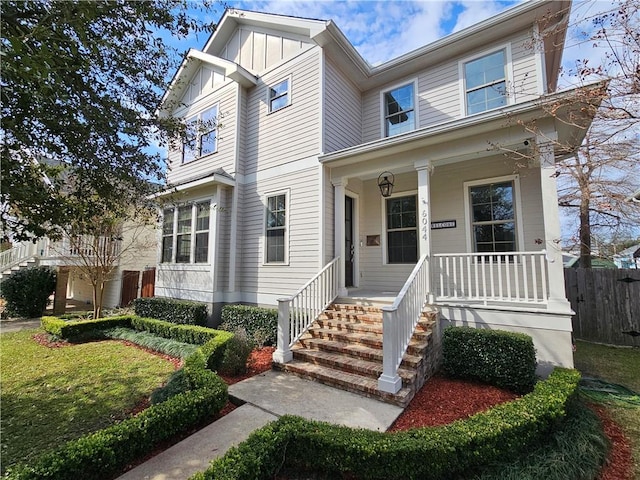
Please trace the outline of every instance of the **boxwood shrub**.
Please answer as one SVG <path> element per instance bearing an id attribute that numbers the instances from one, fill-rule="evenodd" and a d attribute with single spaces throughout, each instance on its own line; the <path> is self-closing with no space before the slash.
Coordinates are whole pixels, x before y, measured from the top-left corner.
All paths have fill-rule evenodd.
<path id="1" fill-rule="evenodd" d="M 468 478 L 481 466 L 523 454 L 544 441 L 548 433 L 556 429 L 565 417 L 567 409 L 575 394 L 580 376 L 576 370 L 556 369 L 547 380 L 538 382 L 532 392 L 514 401 L 497 406 L 490 410 L 445 426 L 415 429 L 394 433 L 387 433 L 351 428 L 286 416 L 256 431 L 245 441 L 212 463 L 210 468 L 193 476 L 191 480 L 257 480 L 271 478 L 283 467 L 317 472 L 340 479 L 344 473 L 353 473 L 360 479 L 424 479 L 439 480 L 455 478 Z"/>
<path id="2" fill-rule="evenodd" d="M 34 480 L 38 479 L 65 480 L 76 478 L 88 480 L 110 478 L 119 473 L 128 463 L 149 453 L 161 442 L 189 429 L 220 411 L 228 400 L 227 386 L 221 378 L 207 367 L 211 365 L 217 368 L 222 358 L 226 344 L 233 335 L 227 332 L 208 329 L 212 332 L 210 339 L 185 360 L 183 392 L 171 396 L 166 401 L 152 405 L 139 414 L 119 423 L 69 442 L 37 458 L 32 464 L 13 467 L 6 477 L 15 480 Z M 66 338 L 84 335 L 96 330 L 129 324 L 133 321 L 141 325 L 145 320 L 130 316 L 123 316 L 80 322 L 66 322 L 55 317 L 44 317 L 41 322 L 46 331 Z M 187 329 L 199 327 L 180 326 Z"/>
<path id="3" fill-rule="evenodd" d="M 6 310 L 9 315 L 30 318 L 39 317 L 46 310 L 50 295 L 54 292 L 56 285 L 56 273 L 54 269 L 44 266 L 39 266 L 24 269 L 14 272 L 0 282 L 0 296 L 6 300 Z"/>
<path id="4" fill-rule="evenodd" d="M 237 331 L 241 329 L 245 331 L 250 341 L 259 346 L 270 345 L 275 345 L 277 341 L 277 329 L 278 313 L 277 309 L 272 309 L 252 306 L 238 305 L 228 305 L 222 308 L 222 322 L 219 328 L 232 332 Z"/>
<path id="5" fill-rule="evenodd" d="M 133 305 L 136 316 L 154 318 L 177 324 L 202 325 L 206 325 L 208 314 L 207 309 L 205 304 L 197 302 L 158 297 L 150 298 L 138 298 L 134 300 Z"/>
<path id="6" fill-rule="evenodd" d="M 444 330 L 442 343 L 443 353 L 443 360 L 442 369 L 449 377 L 477 380 L 484 382 L 519 393 L 526 393 L 531 391 L 537 379 L 535 374 L 536 366 L 535 349 L 531 337 L 525 334 L 494 330 L 477 329 L 468 327 L 450 327 Z"/>

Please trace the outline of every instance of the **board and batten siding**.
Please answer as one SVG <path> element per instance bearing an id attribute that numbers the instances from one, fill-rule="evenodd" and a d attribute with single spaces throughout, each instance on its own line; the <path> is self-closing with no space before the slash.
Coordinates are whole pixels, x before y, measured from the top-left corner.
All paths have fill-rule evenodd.
<path id="1" fill-rule="evenodd" d="M 360 144 L 362 140 L 362 114 L 361 95 L 358 89 L 335 65 L 330 59 L 326 58 L 325 63 L 324 120 L 324 139 L 325 153 L 332 152 Z"/>
<path id="2" fill-rule="evenodd" d="M 172 184 L 178 184 L 187 180 L 200 177 L 217 169 L 221 169 L 231 175 L 235 174 L 236 163 L 235 154 L 236 156 L 237 114 L 236 99 L 239 86 L 235 83 L 230 83 L 178 113 L 181 118 L 188 118 L 204 111 L 217 104 L 218 106 L 220 126 L 218 130 L 217 151 L 213 153 L 182 164 L 182 149 L 172 149 L 169 153 L 169 167 L 167 171 L 167 183 Z"/>
<path id="3" fill-rule="evenodd" d="M 311 157 L 320 153 L 320 48 L 306 52 L 265 75 L 256 87 L 248 93 L 246 117 L 244 170 L 245 176 L 270 167 L 283 165 L 299 159 Z M 291 78 L 291 104 L 277 111 L 268 113 L 267 95 L 270 86 L 288 78 Z"/>
<path id="4" fill-rule="evenodd" d="M 296 55 L 313 45 L 308 38 L 291 34 L 285 34 L 279 31 L 246 26 L 237 28 L 223 49 L 219 52 L 208 52 L 240 65 L 253 73 L 260 74 L 280 62 Z"/>
<path id="5" fill-rule="evenodd" d="M 424 128 L 460 118 L 462 101 L 460 89 L 459 66 L 460 61 L 478 54 L 487 53 L 506 45 L 510 45 L 513 76 L 509 88 L 510 93 L 515 95 L 515 102 L 529 101 L 537 96 L 537 78 L 535 54 L 532 39 L 532 33 L 528 30 L 509 37 L 501 41 L 479 47 L 445 62 L 434 65 L 425 70 L 396 80 L 380 88 L 372 89 L 362 94 L 363 119 L 362 128 L 362 139 L 364 143 L 376 140 L 381 137 L 381 124 L 382 118 L 380 93 L 389 89 L 418 79 L 418 124 L 415 128 Z"/>
<path id="6" fill-rule="evenodd" d="M 301 171 L 259 181 L 255 183 L 243 185 L 242 244 L 242 261 L 240 267 L 240 283 L 245 298 L 249 301 L 258 295 L 283 295 L 292 294 L 314 276 L 318 271 L 320 244 L 318 225 L 319 212 L 318 191 L 320 187 L 318 167 L 312 167 Z M 266 196 L 287 191 L 289 200 L 288 223 L 288 264 L 265 264 L 265 206 Z"/>

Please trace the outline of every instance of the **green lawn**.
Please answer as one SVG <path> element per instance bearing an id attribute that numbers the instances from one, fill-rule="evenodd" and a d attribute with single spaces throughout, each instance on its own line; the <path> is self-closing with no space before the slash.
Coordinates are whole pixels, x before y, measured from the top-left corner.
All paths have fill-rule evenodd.
<path id="1" fill-rule="evenodd" d="M 12 464 L 31 460 L 40 453 L 89 432 L 103 428 L 121 418 L 168 378 L 173 369 L 172 364 L 158 357 L 115 341 L 101 341 L 56 348 L 50 348 L 39 345 L 32 338 L 36 330 L 0 334 L 1 396 L 1 451 L 3 471 Z"/>
<path id="2" fill-rule="evenodd" d="M 583 375 L 597 378 L 628 387 L 640 394 L 640 349 L 618 348 L 578 341 L 574 358 L 576 367 Z M 632 444 L 634 463 L 635 478 L 640 479 L 640 408 L 622 405 L 610 401 L 606 406 L 613 419 L 622 427 Z"/>

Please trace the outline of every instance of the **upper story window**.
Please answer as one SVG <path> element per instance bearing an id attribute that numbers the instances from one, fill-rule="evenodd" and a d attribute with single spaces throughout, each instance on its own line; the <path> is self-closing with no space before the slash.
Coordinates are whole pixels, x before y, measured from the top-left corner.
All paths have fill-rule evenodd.
<path id="1" fill-rule="evenodd" d="M 204 201 L 163 210 L 162 244 L 161 263 L 208 263 L 210 201 Z"/>
<path id="2" fill-rule="evenodd" d="M 287 106 L 291 103 L 290 87 L 292 79 L 288 78 L 270 87 L 269 88 L 269 96 L 268 101 L 269 109 L 269 113 L 276 111 Z"/>
<path id="3" fill-rule="evenodd" d="M 266 203 L 265 248 L 266 253 L 265 258 L 265 263 L 286 263 L 287 231 L 287 194 L 283 192 L 266 197 Z"/>
<path id="4" fill-rule="evenodd" d="M 386 199 L 387 260 L 388 263 L 416 263 L 418 256 L 417 206 L 417 198 L 414 194 L 409 196 L 397 197 Z"/>
<path id="5" fill-rule="evenodd" d="M 507 105 L 507 84 L 506 65 L 507 55 L 506 48 L 463 63 L 464 87 L 466 114 L 470 115 Z"/>
<path id="6" fill-rule="evenodd" d="M 384 135 L 387 137 L 411 131 L 415 129 L 415 112 L 414 83 L 410 83 L 385 92 L 383 94 L 384 120 Z"/>
<path id="7" fill-rule="evenodd" d="M 187 129 L 183 145 L 183 153 L 182 160 L 184 164 L 201 157 L 217 151 L 217 130 L 218 106 L 216 105 L 197 115 L 186 119 Z"/>

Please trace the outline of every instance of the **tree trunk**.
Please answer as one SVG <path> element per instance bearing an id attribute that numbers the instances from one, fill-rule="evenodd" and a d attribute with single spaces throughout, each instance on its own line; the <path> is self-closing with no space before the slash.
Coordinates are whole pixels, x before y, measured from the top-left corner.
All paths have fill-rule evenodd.
<path id="1" fill-rule="evenodd" d="M 590 211 L 590 196 L 588 188 L 582 190 L 582 199 L 580 205 L 580 212 L 579 216 L 580 224 L 579 230 L 580 252 L 579 266 L 582 268 L 592 268 L 592 262 Z"/>

